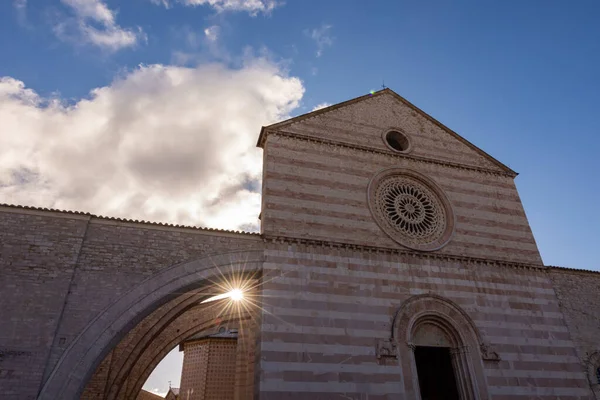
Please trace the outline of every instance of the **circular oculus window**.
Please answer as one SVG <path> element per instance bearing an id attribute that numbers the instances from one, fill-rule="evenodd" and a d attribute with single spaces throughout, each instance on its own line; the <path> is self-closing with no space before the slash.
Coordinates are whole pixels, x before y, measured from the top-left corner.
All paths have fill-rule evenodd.
<path id="1" fill-rule="evenodd" d="M 371 212 L 379 227 L 394 240 L 404 246 L 415 250 L 428 251 L 438 250 L 448 242 L 454 230 L 454 215 L 449 202 L 444 194 L 433 181 L 413 171 L 396 168 L 380 171 L 370 182 L 368 192 L 368 201 Z"/>
<path id="2" fill-rule="evenodd" d="M 384 131 L 382 137 L 387 147 L 396 152 L 406 153 L 410 150 L 411 146 L 410 142 L 407 136 L 403 133 L 397 130 L 388 130 Z"/>

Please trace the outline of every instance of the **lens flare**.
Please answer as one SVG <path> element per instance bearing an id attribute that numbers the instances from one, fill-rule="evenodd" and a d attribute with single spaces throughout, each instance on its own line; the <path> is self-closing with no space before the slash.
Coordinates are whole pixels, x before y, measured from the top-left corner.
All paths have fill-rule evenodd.
<path id="1" fill-rule="evenodd" d="M 268 316 L 275 319 L 289 327 L 294 325 L 276 315 L 262 305 L 278 301 L 277 296 L 265 295 L 260 288 L 265 284 L 283 278 L 289 271 L 282 273 L 278 271 L 265 272 L 261 271 L 259 275 L 255 272 L 247 271 L 245 262 L 238 261 L 223 269 L 215 265 L 218 276 L 208 280 L 210 284 L 201 290 L 206 297 L 199 303 L 206 304 L 207 310 L 215 308 L 215 317 L 216 325 L 220 325 L 224 321 L 232 321 L 237 319 L 239 323 L 238 329 L 244 330 L 244 324 L 256 324 L 259 316 Z M 246 321 L 249 315 L 250 320 Z"/>
<path id="2" fill-rule="evenodd" d="M 229 297 L 233 300 L 235 301 L 239 301 L 243 299 L 243 292 L 239 289 L 234 289 L 228 293 Z"/>
<path id="3" fill-rule="evenodd" d="M 226 293 L 221 294 L 210 297 L 209 298 L 202 301 L 201 303 L 206 303 L 215 301 L 227 298 L 229 298 L 234 301 L 239 301 L 243 299 L 243 294 L 242 290 L 236 288 Z"/>

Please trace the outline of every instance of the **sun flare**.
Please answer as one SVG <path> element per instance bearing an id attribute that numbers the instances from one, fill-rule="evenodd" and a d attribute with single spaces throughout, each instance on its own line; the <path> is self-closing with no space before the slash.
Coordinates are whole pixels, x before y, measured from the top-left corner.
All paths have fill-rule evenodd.
<path id="1" fill-rule="evenodd" d="M 243 292 L 239 289 L 234 289 L 227 293 L 230 298 L 234 301 L 239 301 L 243 299 Z"/>
<path id="2" fill-rule="evenodd" d="M 239 301 L 243 299 L 244 295 L 243 296 L 243 292 L 241 289 L 235 288 L 237 289 L 233 289 L 226 293 L 221 294 L 210 297 L 201 302 L 202 303 L 206 303 L 215 301 L 227 298 L 229 298 L 234 301 Z"/>

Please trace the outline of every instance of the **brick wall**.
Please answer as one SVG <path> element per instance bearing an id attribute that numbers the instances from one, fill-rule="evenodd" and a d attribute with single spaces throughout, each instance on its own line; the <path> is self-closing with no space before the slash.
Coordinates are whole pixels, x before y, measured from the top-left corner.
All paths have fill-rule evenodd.
<path id="1" fill-rule="evenodd" d="M 180 390 L 184 397 L 189 398 L 194 400 L 203 399 L 205 393 L 207 381 L 209 353 L 209 343 L 205 341 L 193 343 L 187 343 L 184 347 L 184 356 L 181 379 Z"/>
<path id="2" fill-rule="evenodd" d="M 39 389 L 66 298 L 85 230 L 88 224 L 89 218 L 84 216 L 74 216 L 64 217 L 42 212 L 22 213 L 17 210 L 7 209 L 0 213 L 0 289 L 2 306 L 0 311 L 0 391 L 3 399 L 33 399 Z"/>
<path id="3" fill-rule="evenodd" d="M 184 343 L 184 358 L 182 372 L 180 393 L 187 399 L 192 400 L 232 400 L 234 396 L 236 377 L 237 339 L 207 338 L 206 339 L 194 340 Z"/>
<path id="4" fill-rule="evenodd" d="M 117 298 L 125 293 L 138 283 L 164 268 L 200 257 L 207 253 L 254 247 L 257 240 L 251 236 L 247 239 L 240 235 L 230 234 L 216 235 L 200 231 L 186 230 L 151 229 L 141 224 L 125 224 L 102 220 L 97 220 L 90 224 L 73 281 L 71 292 L 65 310 L 65 318 L 58 331 L 58 337 L 65 339 L 64 343 L 55 343 L 50 362 L 51 367 L 70 342 L 86 325 L 94 314 L 102 310 Z"/>
<path id="5" fill-rule="evenodd" d="M 236 376 L 237 340 L 216 338 L 212 338 L 208 340 L 209 342 L 209 351 L 208 368 L 206 380 L 206 394 L 204 399 L 209 400 L 232 400 L 234 396 Z"/>

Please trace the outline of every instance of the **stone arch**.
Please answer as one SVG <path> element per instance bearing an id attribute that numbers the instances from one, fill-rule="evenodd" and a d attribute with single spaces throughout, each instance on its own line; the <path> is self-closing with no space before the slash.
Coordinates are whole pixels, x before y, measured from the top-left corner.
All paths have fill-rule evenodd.
<path id="1" fill-rule="evenodd" d="M 594 394 L 596 399 L 600 399 L 600 351 L 596 351 L 590 355 L 587 361 L 586 370 L 591 389 Z"/>
<path id="2" fill-rule="evenodd" d="M 486 378 L 484 371 L 483 360 L 489 359 L 489 346 L 485 345 L 477 328 L 466 312 L 451 300 L 432 294 L 414 296 L 405 301 L 396 312 L 392 325 L 392 340 L 396 342 L 397 351 L 403 371 L 404 379 L 404 387 L 408 398 L 420 399 L 420 392 L 414 351 L 417 345 L 436 345 L 430 341 L 440 340 L 446 342 L 437 344 L 450 349 L 451 357 L 459 394 L 461 400 L 489 400 Z"/>
<path id="3" fill-rule="evenodd" d="M 141 367 L 140 362 L 140 358 L 149 350 L 156 350 L 159 341 L 164 335 L 166 328 L 174 326 L 189 313 L 189 311 L 203 299 L 202 290 L 200 290 L 182 295 L 163 306 L 168 309 L 155 321 L 152 318 L 155 313 L 151 314 L 130 331 L 132 333 L 138 329 L 143 332 L 143 336 L 135 341 L 133 345 L 125 345 L 123 350 L 119 348 L 118 363 L 113 362 L 113 365 L 117 372 L 116 376 L 112 377 L 109 388 L 106 392 L 105 399 L 109 400 L 117 398 L 122 391 L 127 390 L 124 386 L 132 379 L 138 378 L 138 373 L 133 373 L 133 370 Z M 141 326 L 148 320 L 152 326 Z M 129 332 L 117 347 L 121 347 L 121 344 L 130 334 Z M 210 310 L 204 311 L 208 314 Z M 177 337 L 183 336 L 180 333 Z"/>
<path id="4" fill-rule="evenodd" d="M 222 277 L 231 274 L 242 274 L 253 275 L 261 272 L 265 253 L 261 250 L 247 250 L 224 253 L 210 254 L 199 259 L 174 265 L 164 269 L 143 281 L 133 289 L 117 299 L 94 318 L 79 334 L 64 352 L 39 393 L 38 400 L 65 399 L 78 399 L 88 380 L 108 353 L 125 335 L 130 330 L 154 310 L 181 294 L 222 279 Z"/>
<path id="5" fill-rule="evenodd" d="M 132 367 L 138 363 L 141 356 L 148 348 L 154 344 L 157 338 L 164 330 L 165 326 L 171 326 L 172 321 L 177 321 L 179 316 L 185 313 L 186 309 L 198 301 L 199 295 L 198 291 L 191 291 L 175 298 L 156 309 L 125 334 L 123 338 L 112 349 L 96 369 L 91 378 L 87 381 L 85 389 L 81 397 L 83 399 L 94 399 L 101 398 L 106 400 L 111 398 L 111 393 L 116 390 L 121 391 L 123 385 L 127 385 L 129 379 L 130 381 Z"/>
<path id="6" fill-rule="evenodd" d="M 136 397 L 146 380 L 159 362 L 177 345 L 198 333 L 205 332 L 216 333 L 219 326 L 239 329 L 238 345 L 242 347 L 237 362 L 242 367 L 247 360 L 245 356 L 255 331 L 250 310 L 231 308 L 223 312 L 222 303 L 217 302 L 205 304 L 200 303 L 206 296 L 206 290 L 202 288 L 182 295 L 153 312 L 126 334 L 116 347 L 109 353 L 88 382 L 81 398 L 111 400 Z M 242 392 L 253 383 L 252 377 L 239 376 L 235 386 Z"/>

